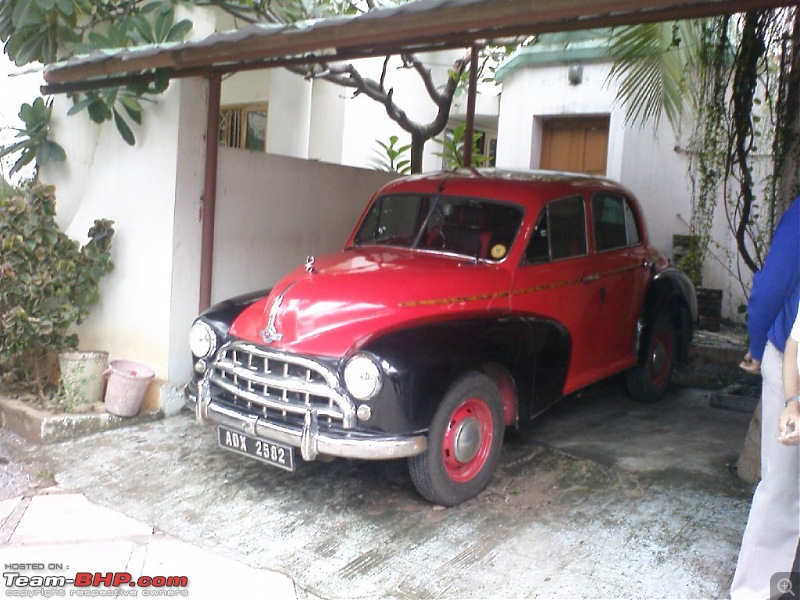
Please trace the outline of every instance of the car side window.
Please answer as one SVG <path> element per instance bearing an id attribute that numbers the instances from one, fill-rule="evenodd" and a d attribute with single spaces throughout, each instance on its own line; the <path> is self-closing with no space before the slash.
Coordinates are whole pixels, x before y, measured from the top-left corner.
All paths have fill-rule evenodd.
<path id="1" fill-rule="evenodd" d="M 638 234 L 630 207 L 621 196 L 600 193 L 592 196 L 592 205 L 593 227 L 596 252 L 631 246 L 632 238 L 637 238 L 633 243 L 638 242 Z M 628 229 L 631 224 L 633 220 L 633 230 L 629 236 Z"/>
<path id="2" fill-rule="evenodd" d="M 641 241 L 641 237 L 639 231 L 637 222 L 633 211 L 628 202 L 625 202 L 625 215 L 626 223 L 627 241 L 629 246 L 638 245 Z"/>
<path id="3" fill-rule="evenodd" d="M 545 207 L 539 215 L 533 234 L 526 250 L 525 259 L 527 264 L 546 262 L 550 260 L 549 239 L 547 221 L 547 207 Z"/>
<path id="4" fill-rule="evenodd" d="M 525 255 L 527 263 L 538 263 L 585 255 L 587 251 L 586 220 L 583 199 L 579 196 L 551 201 L 542 211 L 539 216 Z"/>

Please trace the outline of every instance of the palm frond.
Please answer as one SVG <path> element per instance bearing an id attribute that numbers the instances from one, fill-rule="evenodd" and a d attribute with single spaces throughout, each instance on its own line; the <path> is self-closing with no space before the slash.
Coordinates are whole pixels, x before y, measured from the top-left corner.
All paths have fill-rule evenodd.
<path id="1" fill-rule="evenodd" d="M 637 124 L 641 127 L 651 121 L 656 129 L 663 114 L 676 131 L 686 104 L 693 102 L 692 87 L 688 84 L 698 51 L 699 27 L 696 21 L 642 24 L 622 27 L 613 30 L 609 46 L 614 63 L 607 79 L 618 86 L 618 100 L 626 107 L 626 124 Z"/>

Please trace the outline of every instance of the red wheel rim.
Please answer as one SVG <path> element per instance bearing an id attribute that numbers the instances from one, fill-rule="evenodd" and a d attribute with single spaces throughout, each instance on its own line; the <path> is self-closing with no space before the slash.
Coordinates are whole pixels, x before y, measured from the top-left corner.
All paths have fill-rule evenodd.
<path id="1" fill-rule="evenodd" d="M 493 425 L 491 411 L 485 402 L 478 397 L 465 400 L 452 414 L 444 436 L 442 452 L 444 468 L 448 476 L 457 483 L 467 482 L 477 475 L 484 465 L 490 451 L 493 435 Z"/>
<path id="2" fill-rule="evenodd" d="M 648 359 L 649 373 L 652 384 L 657 388 L 660 388 L 667 385 L 670 373 L 672 361 L 673 344 L 671 335 L 666 331 L 659 331 L 654 335 L 650 349 L 650 354 Z"/>

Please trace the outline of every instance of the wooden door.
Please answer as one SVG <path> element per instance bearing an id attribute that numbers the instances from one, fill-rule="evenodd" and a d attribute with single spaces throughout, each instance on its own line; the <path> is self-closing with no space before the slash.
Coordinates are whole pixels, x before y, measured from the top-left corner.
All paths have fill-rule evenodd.
<path id="1" fill-rule="evenodd" d="M 540 168 L 584 173 L 605 176 L 606 170 L 609 127 L 609 117 L 600 117 L 586 118 L 571 117 L 547 119 L 543 124 Z"/>

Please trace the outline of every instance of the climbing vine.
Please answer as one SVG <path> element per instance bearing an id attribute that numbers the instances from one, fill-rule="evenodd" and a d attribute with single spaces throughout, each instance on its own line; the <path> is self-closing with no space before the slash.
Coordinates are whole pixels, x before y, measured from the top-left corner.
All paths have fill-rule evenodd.
<path id="1" fill-rule="evenodd" d="M 800 9 L 795 6 L 690 22 L 638 25 L 615 30 L 610 43 L 615 62 L 610 78 L 619 83 L 618 99 L 625 105 L 630 122 L 644 125 L 644 121 L 655 122 L 663 111 L 676 133 L 689 121 L 691 132 L 687 149 L 693 194 L 690 227 L 693 240 L 681 265 L 699 282 L 704 260 L 715 244 L 711 232 L 716 208 L 720 205 L 736 243 L 736 253 L 741 260 L 727 254 L 746 293 L 749 274 L 761 268 L 778 216 L 800 192 Z"/>
<path id="2" fill-rule="evenodd" d="M 728 227 L 736 240 L 737 253 L 747 270 L 752 273 L 761 268 L 778 215 L 792 198 L 786 190 L 797 189 L 798 86 L 800 82 L 797 47 L 789 38 L 789 31 L 798 36 L 800 10 L 784 10 L 751 12 L 735 17 L 718 17 L 704 23 L 696 70 L 698 95 L 694 108 L 696 116 L 690 147 L 690 172 L 693 185 L 693 209 L 690 227 L 695 238 L 683 265 L 692 275 L 699 275 L 705 256 L 713 242 L 710 232 L 715 210 L 721 199 Z M 743 274 L 736 260 L 738 280 L 746 292 L 748 276 Z"/>
<path id="3" fill-rule="evenodd" d="M 691 146 L 697 150 L 690 154 L 690 169 L 693 188 L 693 202 L 690 228 L 692 235 L 689 250 L 680 265 L 695 283 L 700 283 L 702 276 L 702 268 L 711 240 L 711 230 L 719 186 L 724 176 L 727 109 L 726 95 L 728 39 L 726 35 L 729 17 L 722 18 L 704 23 L 699 48 L 697 80 L 698 97 L 704 100 L 697 103 L 696 112 L 697 117 Z"/>
<path id="4" fill-rule="evenodd" d="M 770 200 L 769 227 L 771 232 L 775 228 L 778 208 L 786 208 L 791 200 L 800 194 L 800 141 L 797 136 L 800 131 L 800 10 L 795 9 L 794 18 L 787 17 L 788 25 L 784 31 L 773 32 L 773 37 L 778 39 L 771 46 L 779 46 L 780 50 L 776 78 L 775 92 L 768 96 L 767 100 L 773 100 L 775 117 L 770 125 L 773 133 L 772 152 L 774 159 L 774 170 L 768 190 Z"/>
<path id="5" fill-rule="evenodd" d="M 732 145 L 728 173 L 736 179 L 739 185 L 732 202 L 733 213 L 736 217 L 732 223 L 740 256 L 752 272 L 757 271 L 763 263 L 761 253 L 763 244 L 758 244 L 757 228 L 755 220 L 755 197 L 752 159 L 757 147 L 757 137 L 756 124 L 761 117 L 754 115 L 755 97 L 759 73 L 765 51 L 765 29 L 766 13 L 753 12 L 745 14 L 738 54 L 735 61 L 732 96 Z"/>

